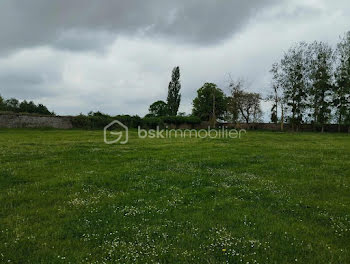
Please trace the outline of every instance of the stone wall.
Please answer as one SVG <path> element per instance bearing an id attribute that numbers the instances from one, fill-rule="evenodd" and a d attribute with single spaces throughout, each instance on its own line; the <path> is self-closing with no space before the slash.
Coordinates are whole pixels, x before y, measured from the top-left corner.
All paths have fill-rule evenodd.
<path id="1" fill-rule="evenodd" d="M 279 124 L 267 123 L 257 123 L 251 124 L 242 123 L 238 124 L 220 124 L 225 126 L 226 127 L 238 129 L 253 130 L 262 130 L 277 131 L 281 131 L 281 125 Z M 330 132 L 334 133 L 339 131 L 337 130 L 340 129 L 340 132 L 346 133 L 350 133 L 350 127 L 345 125 L 341 125 L 340 127 L 336 124 L 328 124 L 324 125 L 324 132 Z M 302 124 L 298 127 L 297 131 L 302 132 L 318 132 L 322 131 L 320 126 L 315 126 L 311 124 Z M 292 125 L 288 124 L 284 124 L 284 131 L 293 131 Z"/>
<path id="2" fill-rule="evenodd" d="M 66 116 L 67 117 L 53 116 L 45 116 L 24 114 L 4 113 L 0 113 L 0 128 L 46 128 L 69 129 L 73 129 L 72 117 Z M 243 123 L 237 124 L 224 123 L 222 124 L 217 124 L 217 128 L 223 126 L 230 128 L 250 130 L 259 130 L 280 131 L 280 124 L 263 123 L 247 124 Z M 210 122 L 203 122 L 200 124 L 180 124 L 176 125 L 170 124 L 165 125 L 170 129 L 206 129 L 210 126 Z M 302 132 L 306 132 L 321 131 L 321 128 L 315 127 L 311 124 L 303 124 L 299 127 L 298 131 Z M 327 132 L 338 132 L 338 125 L 334 124 L 326 124 L 324 131 Z M 350 127 L 341 125 L 340 128 L 340 132 L 346 132 L 350 133 Z M 288 124 L 284 124 L 284 131 L 292 131 L 292 127 Z"/>
<path id="3" fill-rule="evenodd" d="M 198 124 L 186 124 L 188 123 L 180 124 L 165 124 L 165 127 L 169 129 L 207 129 L 210 125 L 210 123 L 208 122 L 202 122 Z"/>
<path id="4" fill-rule="evenodd" d="M 223 126 L 231 129 L 235 129 L 256 130 L 279 131 L 281 131 L 281 124 L 265 123 L 254 123 L 250 124 L 242 123 L 237 124 L 227 123 L 218 123 L 216 127 L 221 127 Z M 191 125 L 187 124 L 181 124 L 177 125 L 167 124 L 167 127 L 171 129 L 206 129 L 210 126 L 210 122 L 201 122 L 203 123 Z M 320 132 L 322 128 L 313 126 L 312 124 L 302 124 L 298 129 L 299 132 Z M 338 132 L 338 124 L 326 124 L 324 127 L 324 132 Z M 350 133 L 350 126 L 340 125 L 340 132 L 346 133 Z M 293 131 L 291 124 L 284 124 L 284 131 Z"/>
<path id="5" fill-rule="evenodd" d="M 72 123 L 70 117 L 48 116 L 27 115 L 17 114 L 0 114 L 0 128 L 50 128 L 65 129 L 69 129 L 73 128 Z"/>

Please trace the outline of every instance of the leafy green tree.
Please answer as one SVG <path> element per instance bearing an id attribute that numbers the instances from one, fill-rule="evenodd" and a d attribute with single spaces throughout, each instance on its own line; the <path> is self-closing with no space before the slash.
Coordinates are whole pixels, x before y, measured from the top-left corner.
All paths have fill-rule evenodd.
<path id="1" fill-rule="evenodd" d="M 168 109 L 168 115 L 172 116 L 176 116 L 177 115 L 181 100 L 181 96 L 180 91 L 181 87 L 180 80 L 180 70 L 178 66 L 173 69 L 172 74 L 172 79 L 170 83 L 169 82 L 168 91 L 167 103 Z"/>
<path id="2" fill-rule="evenodd" d="M 286 107 L 290 110 L 291 114 L 289 117 L 290 123 L 292 124 L 292 128 L 298 130 L 301 123 L 303 123 L 307 107 L 307 80 L 308 76 L 307 71 L 307 62 L 306 58 L 307 52 L 307 44 L 303 42 L 295 46 L 289 49 L 289 50 L 284 56 L 280 63 L 281 69 L 280 75 L 279 82 L 283 90 L 283 99 L 286 103 Z"/>
<path id="3" fill-rule="evenodd" d="M 268 101 L 272 102 L 271 115 L 271 121 L 276 124 L 277 124 L 280 119 L 281 126 L 281 130 L 283 131 L 284 117 L 284 105 L 283 94 L 280 93 L 282 92 L 281 85 L 282 85 L 280 73 L 280 64 L 276 63 L 274 63 L 270 72 L 273 76 L 272 85 L 273 91 L 269 96 L 268 94 L 267 101 Z M 278 110 L 280 109 L 281 114 L 280 118 L 278 117 L 279 113 Z"/>
<path id="4" fill-rule="evenodd" d="M 149 108 L 149 114 L 152 116 L 160 117 L 165 116 L 168 114 L 168 106 L 165 102 L 160 100 L 153 103 Z"/>
<path id="5" fill-rule="evenodd" d="M 278 122 L 278 117 L 277 106 L 278 105 L 274 104 L 271 109 L 271 114 L 270 118 L 271 122 L 277 124 Z"/>
<path id="6" fill-rule="evenodd" d="M 3 98 L 0 94 L 0 111 L 4 111 L 5 109 L 5 103 Z"/>
<path id="7" fill-rule="evenodd" d="M 240 116 L 239 103 L 237 99 L 237 95 L 241 93 L 243 85 L 243 80 L 239 80 L 235 81 L 231 79 L 229 87 L 230 87 L 231 94 L 232 95 L 227 98 L 227 115 L 226 119 L 227 119 L 234 123 L 238 123 L 240 118 Z"/>
<path id="8" fill-rule="evenodd" d="M 239 111 L 240 116 L 240 120 L 241 120 L 248 124 L 249 123 L 254 123 L 260 121 L 262 114 L 261 108 L 260 104 L 261 98 L 260 94 L 256 93 L 252 93 L 243 91 L 235 91 L 232 97 L 231 97 L 233 101 L 235 101 Z"/>
<path id="9" fill-rule="evenodd" d="M 38 104 L 37 106 L 36 113 L 46 115 L 54 115 L 54 113 L 51 113 L 47 108 L 47 107 L 42 104 Z"/>
<path id="10" fill-rule="evenodd" d="M 88 113 L 88 116 L 95 117 L 111 117 L 107 114 L 103 113 L 99 111 L 95 112 L 91 111 Z"/>
<path id="11" fill-rule="evenodd" d="M 18 112 L 27 113 L 34 113 L 46 115 L 55 115 L 54 113 L 49 111 L 45 105 L 41 104 L 36 105 L 33 101 L 28 102 L 25 100 L 20 103 L 17 99 L 13 98 L 11 98 L 7 100 L 4 100 L 0 95 L 0 111 Z"/>
<path id="12" fill-rule="evenodd" d="M 230 113 L 233 120 L 236 124 L 239 121 L 243 121 L 247 123 L 256 122 L 260 121 L 262 115 L 261 104 L 261 98 L 260 94 L 256 93 L 252 93 L 244 91 L 244 83 L 241 79 L 236 82 L 232 81 L 230 85 L 231 91 L 231 96 L 227 98 L 228 103 L 227 110 Z"/>
<path id="13" fill-rule="evenodd" d="M 333 104 L 336 110 L 337 120 L 338 125 L 339 123 L 339 132 L 340 130 L 340 124 L 350 124 L 350 30 L 341 40 L 337 47 L 335 54 L 336 54 L 336 62 L 335 79 L 335 83 L 333 91 Z"/>
<path id="14" fill-rule="evenodd" d="M 11 98 L 5 101 L 5 107 L 6 111 L 18 112 L 19 110 L 19 102 L 18 100 L 14 98 Z"/>
<path id="15" fill-rule="evenodd" d="M 227 108 L 227 100 L 225 95 L 221 89 L 216 86 L 218 85 L 211 83 L 205 83 L 197 92 L 197 97 L 193 101 L 193 115 L 198 117 L 204 121 L 209 121 L 212 117 L 214 113 L 216 118 L 222 118 Z"/>
<path id="16" fill-rule="evenodd" d="M 309 81 L 310 85 L 309 92 L 310 108 L 313 118 L 314 124 L 321 126 L 323 133 L 324 129 L 324 126 L 329 120 L 331 116 L 331 105 L 332 101 L 331 98 L 333 86 L 332 82 L 333 70 L 333 51 L 331 47 L 325 43 L 316 41 L 309 46 L 308 57 L 309 63 L 308 71 L 309 69 Z"/>
<path id="17" fill-rule="evenodd" d="M 34 103 L 33 101 L 28 102 L 25 100 L 19 104 L 19 112 L 28 113 L 37 113 L 37 107 Z"/>

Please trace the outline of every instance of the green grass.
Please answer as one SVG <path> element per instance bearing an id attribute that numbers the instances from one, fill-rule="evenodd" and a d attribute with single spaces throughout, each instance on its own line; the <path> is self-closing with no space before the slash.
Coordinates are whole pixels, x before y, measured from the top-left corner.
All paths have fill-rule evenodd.
<path id="1" fill-rule="evenodd" d="M 350 136 L 346 134 L 336 134 L 248 132 L 242 139 L 138 139 L 135 131 L 131 133 L 130 142 L 126 145 L 104 145 L 102 131 L 18 130 L 0 129 L 0 262 L 23 263 L 243 263 L 350 263 Z"/>

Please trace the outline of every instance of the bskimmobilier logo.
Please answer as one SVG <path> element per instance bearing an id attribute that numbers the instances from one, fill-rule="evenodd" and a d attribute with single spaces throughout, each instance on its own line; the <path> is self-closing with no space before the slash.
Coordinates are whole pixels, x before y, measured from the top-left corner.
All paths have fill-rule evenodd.
<path id="1" fill-rule="evenodd" d="M 147 139 L 145 138 L 153 139 L 187 138 L 197 138 L 202 139 L 206 138 L 215 139 L 241 139 L 242 135 L 248 133 L 243 129 L 239 130 L 222 127 L 218 129 L 215 129 L 208 127 L 208 129 L 169 129 L 168 127 L 162 128 L 158 126 L 154 129 L 148 129 L 150 130 L 143 129 L 139 126 L 137 131 L 138 139 Z M 116 120 L 107 125 L 104 129 L 104 142 L 107 144 L 127 144 L 129 140 L 129 132 L 128 127 L 121 122 Z"/>
<path id="2" fill-rule="evenodd" d="M 104 129 L 104 142 L 107 144 L 117 144 L 115 143 L 123 144 L 127 144 L 129 139 L 128 131 L 128 127 L 126 126 L 121 122 L 117 120 L 114 120 L 114 121 L 107 125 Z M 114 131 L 111 129 L 114 129 L 117 128 L 121 131 Z M 109 139 L 111 138 L 107 136 L 110 134 L 113 139 Z"/>

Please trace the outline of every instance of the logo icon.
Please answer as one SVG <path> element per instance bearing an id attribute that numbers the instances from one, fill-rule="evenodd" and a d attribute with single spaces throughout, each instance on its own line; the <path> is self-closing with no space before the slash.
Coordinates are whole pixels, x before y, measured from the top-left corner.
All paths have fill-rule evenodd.
<path id="1" fill-rule="evenodd" d="M 124 124 L 117 120 L 114 120 L 114 121 L 107 125 L 104 129 L 104 142 L 107 144 L 114 144 L 118 143 L 123 145 L 128 143 L 128 127 L 124 125 Z M 112 130 L 113 129 L 117 128 L 118 127 L 120 131 L 117 132 Z M 108 139 L 112 137 L 112 135 L 114 139 Z M 110 135 L 109 137 L 107 136 Z M 125 133 L 125 137 L 124 135 Z"/>

